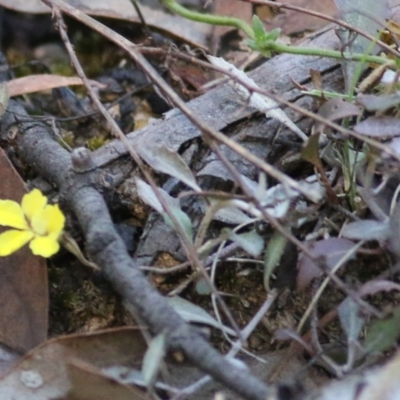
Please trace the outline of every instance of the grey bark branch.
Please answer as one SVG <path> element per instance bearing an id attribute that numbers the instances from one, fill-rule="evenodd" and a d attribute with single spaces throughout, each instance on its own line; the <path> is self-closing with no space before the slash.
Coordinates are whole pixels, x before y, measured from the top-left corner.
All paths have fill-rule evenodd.
<path id="1" fill-rule="evenodd" d="M 310 80 L 310 70 L 317 70 L 323 75 L 328 75 L 340 69 L 340 63 L 336 60 L 305 56 L 296 56 L 284 54 L 273 58 L 248 74 L 258 85 L 265 90 L 278 94 L 285 100 L 294 101 L 304 97 L 296 87 L 293 81 L 306 85 Z M 247 107 L 238 98 L 231 86 L 227 84 L 216 88 L 189 102 L 188 106 L 196 117 L 205 121 L 211 126 L 218 130 L 223 130 L 229 125 L 255 114 L 253 110 Z M 170 149 L 178 150 L 184 142 L 201 137 L 201 133 L 187 118 L 180 110 L 174 109 L 166 114 L 163 120 L 154 122 L 154 124 L 132 133 L 127 136 L 133 146 L 140 147 L 148 143 L 165 143 Z M 103 166 L 128 153 L 121 141 L 114 140 L 93 153 L 94 163 L 98 166 Z M 341 47 L 332 27 L 317 34 L 302 44 L 306 47 L 337 48 Z M 329 78 L 326 85 L 325 90 L 329 90 Z M 276 123 L 270 120 L 272 125 Z"/>
<path id="2" fill-rule="evenodd" d="M 76 216 L 85 235 L 87 251 L 91 258 L 102 270 L 105 275 L 123 297 L 134 306 L 143 319 L 154 333 L 166 332 L 169 349 L 182 350 L 188 359 L 195 365 L 247 399 L 265 400 L 272 390 L 248 372 L 234 365 L 227 360 L 206 342 L 195 330 L 182 320 L 165 300 L 151 285 L 143 274 L 133 263 L 122 240 L 115 230 L 105 202 L 102 196 L 96 189 L 101 171 L 95 170 L 84 173 L 76 173 L 73 169 L 70 154 L 55 141 L 49 127 L 39 122 L 32 123 L 31 117 L 20 117 L 26 113 L 15 101 L 11 101 L 7 113 L 3 116 L 1 133 L 3 138 L 7 137 L 11 131 L 15 134 L 15 127 L 18 126 L 18 134 L 15 138 L 19 156 L 49 182 L 59 188 L 61 201 L 64 210 L 72 210 Z"/>

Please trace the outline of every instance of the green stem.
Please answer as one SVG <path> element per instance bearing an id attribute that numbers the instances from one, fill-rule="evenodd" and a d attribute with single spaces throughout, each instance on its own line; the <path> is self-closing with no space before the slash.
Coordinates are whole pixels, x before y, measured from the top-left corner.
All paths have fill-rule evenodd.
<path id="1" fill-rule="evenodd" d="M 388 59 L 384 57 L 367 55 L 359 53 L 339 52 L 341 51 L 330 50 L 319 48 L 311 48 L 292 46 L 286 45 L 271 41 L 267 43 L 261 48 L 258 50 L 262 53 L 264 51 L 268 52 L 272 51 L 280 53 L 284 53 L 300 55 L 312 56 L 327 57 L 341 60 L 352 61 L 358 61 L 371 62 L 379 64 L 383 64 L 388 62 Z"/>
<path id="2" fill-rule="evenodd" d="M 216 25 L 231 26 L 241 30 L 250 38 L 253 39 L 254 37 L 253 28 L 245 22 L 237 18 L 231 17 L 220 16 L 208 14 L 201 13 L 189 10 L 179 4 L 174 0 L 161 0 L 164 5 L 171 11 L 187 19 L 203 23 L 207 23 L 212 25 Z"/>
<path id="3" fill-rule="evenodd" d="M 256 49 L 268 56 L 271 51 L 282 53 L 311 56 L 327 57 L 341 60 L 371 62 L 376 63 L 380 65 L 388 62 L 387 58 L 356 53 L 352 54 L 347 52 L 343 52 L 332 50 L 328 50 L 320 48 L 308 48 L 285 45 L 272 40 L 264 43 Z M 207 23 L 213 25 L 231 26 L 243 31 L 249 39 L 254 39 L 254 32 L 251 26 L 242 20 L 237 18 L 206 14 L 190 10 L 180 5 L 174 0 L 160 0 L 169 10 L 187 19 L 203 23 Z"/>

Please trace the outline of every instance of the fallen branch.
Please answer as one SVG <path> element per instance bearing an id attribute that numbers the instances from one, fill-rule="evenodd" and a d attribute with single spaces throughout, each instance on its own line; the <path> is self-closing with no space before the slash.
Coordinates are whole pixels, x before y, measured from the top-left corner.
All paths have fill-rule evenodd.
<path id="1" fill-rule="evenodd" d="M 60 189 L 60 197 L 63 208 L 72 211 L 77 218 L 85 236 L 87 251 L 93 261 L 100 267 L 107 278 L 124 299 L 132 304 L 154 333 L 166 332 L 170 349 L 183 351 L 187 358 L 197 366 L 246 398 L 253 399 L 265 399 L 272 391 L 247 371 L 237 367 L 227 360 L 208 344 L 196 331 L 180 318 L 164 299 L 151 285 L 143 274 L 133 263 L 122 240 L 116 231 L 103 198 L 96 188 L 101 177 L 101 171 L 97 169 L 78 173 L 74 170 L 83 171 L 90 160 L 76 152 L 71 155 L 56 142 L 49 127 L 39 122 L 33 122 L 29 116 L 21 117 L 26 113 L 18 103 L 11 101 L 2 122 L 2 137 L 5 138 L 18 127 L 18 133 L 15 138 L 19 156 L 48 181 Z"/>

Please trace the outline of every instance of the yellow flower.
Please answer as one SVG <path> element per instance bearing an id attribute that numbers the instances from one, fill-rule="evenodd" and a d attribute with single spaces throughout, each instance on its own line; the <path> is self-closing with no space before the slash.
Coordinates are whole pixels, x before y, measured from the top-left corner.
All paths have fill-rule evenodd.
<path id="1" fill-rule="evenodd" d="M 30 241 L 30 248 L 34 255 L 40 255 L 44 257 L 50 257 L 59 251 L 59 245 L 58 240 L 64 227 L 65 221 L 65 217 L 57 205 L 48 205 L 46 197 L 38 189 L 34 189 L 29 193 L 23 196 L 21 205 L 14 201 L 10 200 L 0 200 L 0 225 L 14 228 L 0 234 L 0 256 L 7 256 L 18 250 Z"/>

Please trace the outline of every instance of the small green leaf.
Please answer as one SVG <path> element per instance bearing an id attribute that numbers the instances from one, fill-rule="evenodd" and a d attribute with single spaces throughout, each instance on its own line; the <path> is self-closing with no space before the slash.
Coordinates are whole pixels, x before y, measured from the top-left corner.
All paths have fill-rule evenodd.
<path id="1" fill-rule="evenodd" d="M 263 49 L 264 48 L 258 48 L 257 50 L 266 58 L 268 59 L 272 57 L 272 55 L 271 51 Z"/>
<path id="2" fill-rule="evenodd" d="M 355 301 L 348 297 L 338 308 L 338 312 L 341 325 L 346 333 L 349 342 L 356 341 L 365 323 L 365 318 L 360 315 L 360 307 Z"/>
<path id="3" fill-rule="evenodd" d="M 254 15 L 252 19 L 252 26 L 254 34 L 255 42 L 255 43 L 260 44 L 262 44 L 267 38 L 267 33 L 261 20 L 257 15 Z"/>
<path id="4" fill-rule="evenodd" d="M 160 370 L 161 364 L 165 354 L 165 334 L 163 333 L 156 336 L 151 342 L 144 356 L 143 362 L 142 371 L 143 378 L 147 387 L 152 387 L 156 381 L 159 370 Z"/>
<path id="5" fill-rule="evenodd" d="M 370 351 L 385 351 L 391 348 L 396 342 L 400 335 L 400 308 L 395 310 L 394 310 L 393 314 L 388 318 L 384 320 L 378 320 L 373 322 L 370 327 L 365 339 L 365 347 Z"/>
<path id="6" fill-rule="evenodd" d="M 269 41 L 273 41 L 275 42 L 279 37 L 281 33 L 281 29 L 280 28 L 276 28 L 271 31 L 267 32 L 266 36 L 266 40 Z"/>
<path id="7" fill-rule="evenodd" d="M 216 328 L 228 334 L 228 335 L 237 336 L 234 330 L 224 325 L 223 325 L 202 308 L 178 296 L 167 298 L 168 303 L 172 306 L 177 313 L 187 322 L 191 322 L 195 323 L 208 325 Z"/>
<path id="8" fill-rule="evenodd" d="M 270 290 L 270 278 L 274 270 L 279 263 L 283 254 L 285 247 L 287 243 L 287 239 L 279 232 L 275 231 L 268 243 L 267 248 L 265 253 L 264 264 L 264 286 L 267 292 L 271 291 Z"/>
<path id="9" fill-rule="evenodd" d="M 233 241 L 237 243 L 241 248 L 251 255 L 255 257 L 259 256 L 264 248 L 264 239 L 254 230 L 245 233 L 237 234 L 231 231 L 229 238 Z"/>
<path id="10" fill-rule="evenodd" d="M 193 230 L 192 223 L 188 215 L 180 209 L 175 207 L 171 209 L 171 211 L 188 238 L 192 241 L 193 237 Z M 171 219 L 167 214 L 163 212 L 162 214 L 167 225 L 174 229 L 175 229 L 175 227 Z"/>
<path id="11" fill-rule="evenodd" d="M 203 296 L 208 295 L 210 295 L 212 292 L 210 285 L 204 277 L 200 277 L 200 279 L 198 279 L 195 285 L 195 289 L 198 294 Z"/>
<path id="12" fill-rule="evenodd" d="M 161 214 L 163 213 L 163 207 L 161 203 L 150 185 L 138 178 L 135 179 L 137 193 L 141 200 Z M 179 208 L 179 200 L 173 198 L 165 191 L 161 188 L 158 188 L 159 193 L 163 198 L 166 203 L 172 208 Z"/>
<path id="13" fill-rule="evenodd" d="M 198 185 L 192 172 L 189 167 L 180 155 L 176 151 L 171 149 L 164 145 L 160 145 L 153 142 L 151 146 L 144 145 L 142 146 L 138 146 L 138 153 L 152 168 L 160 172 L 167 174 L 176 178 L 183 182 L 197 192 L 202 190 Z"/>

